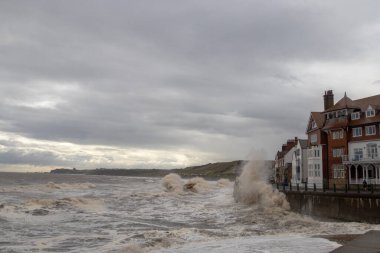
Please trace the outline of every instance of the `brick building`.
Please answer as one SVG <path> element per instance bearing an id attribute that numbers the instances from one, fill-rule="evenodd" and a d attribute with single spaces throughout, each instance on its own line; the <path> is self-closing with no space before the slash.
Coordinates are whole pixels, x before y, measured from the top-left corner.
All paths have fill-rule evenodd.
<path id="1" fill-rule="evenodd" d="M 275 158 L 275 182 L 278 183 L 285 183 L 285 184 L 289 183 L 292 177 L 292 165 L 293 153 L 298 140 L 297 136 L 293 139 L 287 140 L 287 143 L 282 145 L 282 147 L 281 151 L 278 151 Z"/>
<path id="2" fill-rule="evenodd" d="M 308 144 L 309 151 L 308 153 L 309 183 L 323 184 L 331 186 L 334 184 L 339 187 L 343 187 L 346 184 L 362 184 L 364 179 L 369 183 L 380 184 L 380 158 L 378 151 L 380 148 L 380 95 L 373 96 L 356 100 L 352 100 L 346 95 L 335 104 L 332 90 L 325 92 L 324 99 L 324 112 L 312 112 L 307 126 Z"/>

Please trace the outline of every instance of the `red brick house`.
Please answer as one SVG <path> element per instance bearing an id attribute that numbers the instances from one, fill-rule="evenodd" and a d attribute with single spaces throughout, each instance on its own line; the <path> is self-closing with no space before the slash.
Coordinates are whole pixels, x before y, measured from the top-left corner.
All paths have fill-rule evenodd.
<path id="1" fill-rule="evenodd" d="M 344 187 L 345 184 L 362 184 L 364 179 L 371 184 L 380 184 L 380 95 L 373 96 L 356 100 L 351 100 L 345 93 L 344 97 L 334 104 L 334 96 L 331 90 L 325 92 L 324 99 L 325 111 L 318 113 L 311 113 L 307 129 L 309 149 L 311 155 L 318 150 L 321 152 L 321 160 L 313 159 L 313 156 L 308 156 L 309 176 L 309 184 L 312 180 L 319 181 L 311 176 L 316 174 L 315 167 L 322 160 L 324 183 L 328 182 L 330 187 L 334 184 L 338 187 Z"/>

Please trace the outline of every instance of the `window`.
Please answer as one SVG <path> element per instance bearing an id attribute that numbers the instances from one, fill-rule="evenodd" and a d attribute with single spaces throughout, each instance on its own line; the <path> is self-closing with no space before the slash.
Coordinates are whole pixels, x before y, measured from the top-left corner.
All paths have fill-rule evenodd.
<path id="1" fill-rule="evenodd" d="M 332 132 L 332 136 L 334 140 L 337 139 L 343 139 L 343 130 L 338 130 L 340 131 L 334 131 Z"/>
<path id="2" fill-rule="evenodd" d="M 314 168 L 313 164 L 309 164 L 309 175 L 310 177 L 314 177 Z"/>
<path id="3" fill-rule="evenodd" d="M 361 148 L 354 148 L 354 155 L 353 159 L 354 161 L 358 161 L 362 160 L 363 156 L 363 149 Z"/>
<path id="4" fill-rule="evenodd" d="M 311 135 L 310 136 L 310 141 L 312 144 L 316 144 L 317 142 L 317 134 L 313 134 Z"/>
<path id="5" fill-rule="evenodd" d="M 346 116 L 347 112 L 346 110 L 342 110 L 340 111 L 336 111 L 336 116 L 337 118 Z"/>
<path id="6" fill-rule="evenodd" d="M 362 128 L 360 127 L 356 128 L 353 128 L 352 131 L 353 137 L 357 137 L 362 136 Z"/>
<path id="7" fill-rule="evenodd" d="M 366 117 L 374 117 L 375 115 L 375 110 L 370 107 L 371 108 L 367 108 L 369 109 L 366 111 Z"/>
<path id="8" fill-rule="evenodd" d="M 374 125 L 370 125 L 372 126 L 367 126 L 365 127 L 366 133 L 366 135 L 375 135 L 376 133 L 376 126 Z"/>
<path id="9" fill-rule="evenodd" d="M 312 128 L 313 129 L 317 128 L 317 125 L 315 121 L 312 121 L 311 129 Z"/>
<path id="10" fill-rule="evenodd" d="M 378 157 L 377 150 L 377 144 L 375 143 L 369 143 L 366 145 L 367 149 L 367 154 L 368 158 L 373 159 L 377 158 Z"/>
<path id="11" fill-rule="evenodd" d="M 343 148 L 334 148 L 333 150 L 332 148 L 333 156 L 334 157 L 341 157 L 343 154 Z"/>
<path id="12" fill-rule="evenodd" d="M 320 168 L 320 164 L 314 164 L 314 177 L 320 177 L 321 173 Z"/>
<path id="13" fill-rule="evenodd" d="M 333 176 L 335 179 L 344 178 L 345 178 L 345 172 L 344 168 L 342 164 L 333 164 Z"/>
<path id="14" fill-rule="evenodd" d="M 355 112 L 351 113 L 351 120 L 355 120 L 360 119 L 360 112 Z"/>

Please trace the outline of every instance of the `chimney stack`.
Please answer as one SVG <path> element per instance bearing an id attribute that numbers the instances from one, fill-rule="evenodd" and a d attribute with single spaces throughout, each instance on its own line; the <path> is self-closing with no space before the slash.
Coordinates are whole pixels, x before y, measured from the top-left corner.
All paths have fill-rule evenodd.
<path id="1" fill-rule="evenodd" d="M 330 108 L 334 105 L 334 95 L 332 90 L 327 90 L 329 91 L 325 91 L 325 95 L 323 96 L 324 98 L 324 111 L 328 110 Z"/>

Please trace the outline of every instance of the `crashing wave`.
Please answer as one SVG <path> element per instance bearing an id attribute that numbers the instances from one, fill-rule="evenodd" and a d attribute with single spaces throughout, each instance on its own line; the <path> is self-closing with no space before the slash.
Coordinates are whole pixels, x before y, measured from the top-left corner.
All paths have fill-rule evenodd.
<path id="1" fill-rule="evenodd" d="M 250 161 L 244 165 L 241 175 L 237 178 L 235 182 L 234 193 L 234 197 L 237 202 L 253 205 L 257 205 L 263 208 L 268 208 L 277 207 L 289 210 L 290 207 L 285 195 L 272 187 L 268 182 L 267 177 L 268 168 L 264 160 L 257 160 L 253 161 Z"/>

